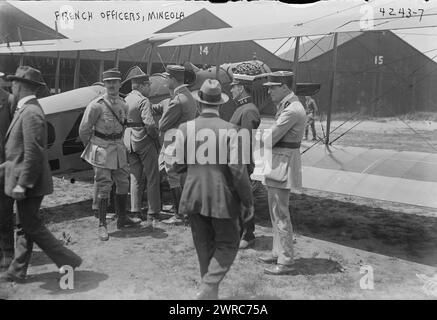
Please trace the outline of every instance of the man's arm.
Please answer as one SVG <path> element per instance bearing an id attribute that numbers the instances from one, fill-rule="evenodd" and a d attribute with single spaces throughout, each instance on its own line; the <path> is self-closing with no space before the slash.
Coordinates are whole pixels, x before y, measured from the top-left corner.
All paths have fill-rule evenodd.
<path id="1" fill-rule="evenodd" d="M 140 109 L 142 121 L 144 125 L 148 135 L 153 139 L 157 139 L 158 137 L 158 133 L 152 113 L 151 109 L 152 105 L 148 99 L 144 99 L 140 105 Z"/>
<path id="2" fill-rule="evenodd" d="M 93 128 L 99 117 L 101 113 L 101 109 L 96 103 L 92 103 L 87 106 L 87 107 L 85 111 L 79 127 L 79 136 L 84 146 L 86 146 L 91 138 L 91 137 L 93 133 Z"/>
<path id="3" fill-rule="evenodd" d="M 249 110 L 249 111 L 245 113 L 242 117 L 241 122 L 241 127 L 250 130 L 257 129 L 259 125 L 260 121 L 260 117 L 259 113 L 254 110 Z"/>
<path id="4" fill-rule="evenodd" d="M 46 147 L 44 143 L 46 133 L 44 124 L 45 122 L 44 115 L 38 112 L 22 112 L 22 121 L 24 153 L 23 167 L 18 180 L 17 185 L 28 188 L 32 188 L 42 171 L 43 165 L 44 154 Z"/>
<path id="5" fill-rule="evenodd" d="M 274 124 L 271 129 L 271 133 L 265 137 L 265 141 L 266 140 L 271 138 L 272 143 L 272 147 L 283 138 L 286 133 L 295 125 L 299 118 L 292 112 L 291 105 L 285 108 Z"/>
<path id="6" fill-rule="evenodd" d="M 182 114 L 182 109 L 181 102 L 179 96 L 170 101 L 168 108 L 164 114 L 163 115 L 159 122 L 159 131 L 164 132 L 173 127 L 178 121 Z"/>

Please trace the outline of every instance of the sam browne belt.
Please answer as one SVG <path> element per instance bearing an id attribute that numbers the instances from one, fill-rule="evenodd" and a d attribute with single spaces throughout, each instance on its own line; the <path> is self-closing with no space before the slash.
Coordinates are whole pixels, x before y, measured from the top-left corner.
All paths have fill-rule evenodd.
<path id="1" fill-rule="evenodd" d="M 281 142 L 276 143 L 274 147 L 284 148 L 295 149 L 299 149 L 301 145 L 301 142 L 283 142 L 279 141 Z"/>
<path id="2" fill-rule="evenodd" d="M 105 140 L 117 140 L 122 138 L 123 137 L 123 133 L 122 132 L 113 134 L 105 134 L 100 132 L 96 130 L 94 130 L 94 134 L 95 136 Z"/>

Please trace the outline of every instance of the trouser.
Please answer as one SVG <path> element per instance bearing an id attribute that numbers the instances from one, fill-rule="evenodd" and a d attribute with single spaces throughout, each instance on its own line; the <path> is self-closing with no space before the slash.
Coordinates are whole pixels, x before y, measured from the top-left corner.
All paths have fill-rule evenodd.
<path id="1" fill-rule="evenodd" d="M 240 225 L 242 226 L 240 234 L 241 239 L 248 241 L 255 239 L 254 230 L 255 232 L 255 214 L 250 220 L 245 223 L 244 224 L 240 217 Z M 252 193 L 257 187 L 258 182 L 260 185 L 260 182 L 255 180 L 251 180 L 251 185 Z"/>
<path id="2" fill-rule="evenodd" d="M 80 257 L 70 250 L 63 246 L 62 241 L 56 239 L 53 235 L 43 224 L 39 211 L 43 196 L 38 197 L 26 198 L 17 202 L 18 219 L 20 222 L 21 230 L 18 232 L 14 258 L 7 272 L 17 277 L 22 278 L 26 276 L 27 271 L 30 260 L 34 241 L 43 251 L 59 268 L 65 265 L 70 266 L 74 268 L 80 265 L 82 261 Z"/>
<path id="3" fill-rule="evenodd" d="M 14 255 L 14 218 L 13 207 L 14 203 L 13 199 L 4 194 L 4 185 L 0 183 L 0 268 L 9 266 L 10 261 Z"/>
<path id="4" fill-rule="evenodd" d="M 130 184 L 131 200 L 131 212 L 140 212 L 142 205 L 142 198 L 146 181 L 147 185 L 148 214 L 158 214 L 161 209 L 160 180 L 158 161 L 158 154 L 154 144 L 150 143 L 144 148 L 136 152 L 129 153 Z"/>
<path id="5" fill-rule="evenodd" d="M 94 176 L 96 188 L 97 196 L 98 199 L 109 199 L 111 190 L 113 183 L 115 183 L 116 187 L 116 194 L 128 194 L 129 188 L 129 176 L 128 167 L 126 166 L 121 168 L 115 169 L 110 169 L 98 167 L 94 167 L 95 176 Z"/>
<path id="6" fill-rule="evenodd" d="M 288 265 L 293 263 L 293 232 L 289 209 L 289 203 L 290 189 L 283 189 L 267 186 L 269 210 L 273 229 L 273 242 L 272 255 L 278 258 L 278 264 Z"/>
<path id="7" fill-rule="evenodd" d="M 315 123 L 314 119 L 310 118 L 308 118 L 305 127 L 305 135 L 306 139 L 308 136 L 308 129 L 309 125 L 311 127 L 313 139 L 317 138 L 316 137 Z"/>
<path id="8" fill-rule="evenodd" d="M 200 214 L 190 214 L 189 219 L 194 243 L 199 261 L 201 277 L 203 283 L 212 284 L 219 284 L 229 270 L 237 254 L 239 246 L 239 223 L 238 218 L 221 219 L 203 216 Z"/>

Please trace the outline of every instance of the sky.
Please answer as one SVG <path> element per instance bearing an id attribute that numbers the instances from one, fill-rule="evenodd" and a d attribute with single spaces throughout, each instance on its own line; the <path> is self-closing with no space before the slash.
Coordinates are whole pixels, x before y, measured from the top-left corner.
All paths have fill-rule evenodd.
<path id="1" fill-rule="evenodd" d="M 437 0 L 432 3 L 421 0 L 377 0 L 366 2 L 362 0 L 337 0 L 321 1 L 310 4 L 290 4 L 277 1 L 244 1 L 221 4 L 215 4 L 204 1 L 182 1 L 177 1 L 10 1 L 10 3 L 53 29 L 57 17 L 59 31 L 68 37 L 74 39 L 103 36 L 137 34 L 149 34 L 165 27 L 203 8 L 207 9 L 230 25 L 235 27 L 239 26 L 266 25 L 273 23 L 285 22 L 289 23 L 308 22 L 325 17 L 336 17 L 340 19 L 349 15 L 362 15 L 363 5 L 376 4 L 378 8 L 374 13 L 375 17 L 381 16 L 380 8 L 384 8 L 386 15 L 391 7 L 395 13 L 400 14 L 399 10 L 424 8 L 425 12 L 431 7 L 437 7 Z M 436 28 L 397 31 L 402 38 L 421 51 L 426 52 L 437 47 L 437 33 Z M 281 48 L 286 39 L 256 41 L 261 45 L 278 55 L 292 48 L 293 41 L 289 41 Z M 62 13 L 72 10 L 80 15 L 79 20 L 61 19 Z M 436 51 L 431 51 L 429 55 L 436 55 Z"/>

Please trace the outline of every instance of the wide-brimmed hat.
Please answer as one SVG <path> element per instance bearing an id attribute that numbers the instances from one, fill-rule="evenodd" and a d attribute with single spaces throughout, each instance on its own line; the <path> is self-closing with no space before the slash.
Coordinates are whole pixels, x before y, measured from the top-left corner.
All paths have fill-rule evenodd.
<path id="1" fill-rule="evenodd" d="M 268 82 L 264 83 L 263 86 L 279 86 L 283 84 L 290 85 L 288 84 L 292 83 L 294 77 L 294 73 L 289 71 L 275 71 L 277 72 L 273 72 L 268 75 Z"/>
<path id="2" fill-rule="evenodd" d="M 6 79 L 10 81 L 19 81 L 30 84 L 38 86 L 46 86 L 46 84 L 43 79 L 42 76 L 41 72 L 37 69 L 33 68 L 29 66 L 21 66 L 17 68 L 15 75 L 10 75 L 6 76 Z"/>
<path id="3" fill-rule="evenodd" d="M 149 75 L 143 72 L 143 70 L 138 66 L 134 66 L 128 70 L 125 80 L 124 79 L 123 84 L 133 79 L 144 79 L 145 81 L 149 81 Z"/>
<path id="4" fill-rule="evenodd" d="M 219 81 L 212 79 L 206 79 L 199 90 L 194 91 L 192 94 L 195 99 L 200 102 L 204 104 L 211 105 L 220 105 L 225 103 L 230 99 L 226 94 L 222 93 L 222 89 Z"/>
<path id="5" fill-rule="evenodd" d="M 115 80 L 120 80 L 121 82 L 121 75 L 120 71 L 116 68 L 112 68 L 112 69 L 107 70 L 102 73 L 102 81 Z"/>

